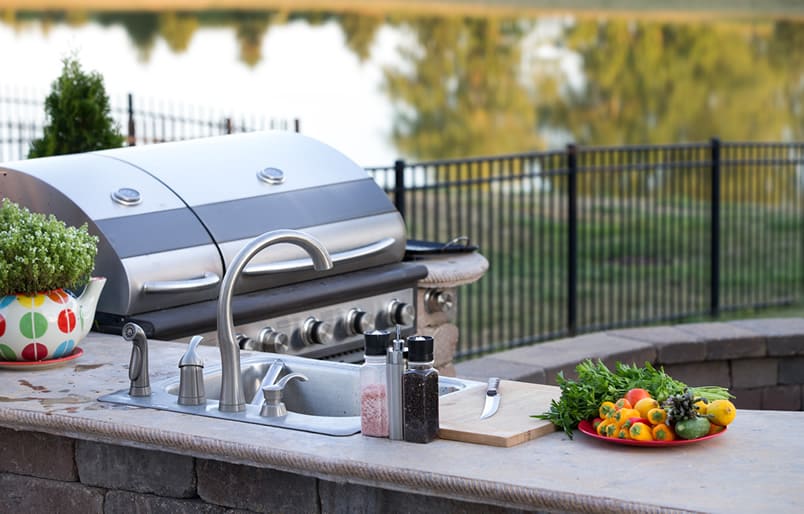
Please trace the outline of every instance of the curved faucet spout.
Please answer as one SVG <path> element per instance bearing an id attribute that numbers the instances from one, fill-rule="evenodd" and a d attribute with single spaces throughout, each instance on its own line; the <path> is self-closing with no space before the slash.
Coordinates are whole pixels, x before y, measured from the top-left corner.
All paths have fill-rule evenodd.
<path id="1" fill-rule="evenodd" d="M 217 336 L 221 359 L 222 372 L 219 410 L 227 412 L 238 412 L 245 409 L 245 397 L 242 384 L 240 364 L 240 349 L 234 337 L 234 327 L 231 307 L 234 287 L 237 280 L 248 262 L 258 253 L 269 246 L 281 243 L 293 244 L 305 250 L 311 256 L 315 270 L 327 270 L 333 267 L 331 257 L 322 243 L 310 235 L 303 232 L 292 230 L 277 230 L 262 234 L 243 247 L 235 256 L 222 281 L 218 302 L 217 319 Z"/>

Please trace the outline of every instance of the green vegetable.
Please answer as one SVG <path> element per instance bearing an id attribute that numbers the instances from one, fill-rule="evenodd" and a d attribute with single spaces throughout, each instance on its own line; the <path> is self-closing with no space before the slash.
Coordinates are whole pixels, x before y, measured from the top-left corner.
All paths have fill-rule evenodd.
<path id="1" fill-rule="evenodd" d="M 682 420 L 677 422 L 674 427 L 675 433 L 682 439 L 695 439 L 707 435 L 710 428 L 710 422 L 705 418 L 696 416 L 691 418 Z"/>
<path id="2" fill-rule="evenodd" d="M 636 387 L 644 388 L 661 404 L 671 395 L 683 393 L 688 389 L 687 385 L 667 375 L 663 369 L 656 369 L 647 361 L 643 367 L 617 363 L 613 372 L 601 361 L 594 362 L 588 359 L 576 366 L 577 380 L 566 379 L 561 371 L 558 375 L 557 383 L 561 390 L 561 396 L 558 401 L 553 400 L 548 411 L 531 417 L 551 421 L 565 432 L 572 439 L 572 431 L 580 421 L 593 418 L 597 415 L 600 404 L 605 400 L 613 401 L 621 397 L 629 390 Z M 732 397 L 725 388 L 717 386 L 705 386 L 696 388 L 691 388 L 694 394 L 711 400 Z"/>

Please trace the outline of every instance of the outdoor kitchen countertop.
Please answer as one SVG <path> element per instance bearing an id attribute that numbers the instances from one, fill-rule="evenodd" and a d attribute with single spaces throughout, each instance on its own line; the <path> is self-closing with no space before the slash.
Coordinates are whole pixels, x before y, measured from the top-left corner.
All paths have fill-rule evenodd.
<path id="1" fill-rule="evenodd" d="M 798 513 L 804 510 L 804 412 L 741 411 L 726 433 L 709 441 L 672 448 L 646 448 L 619 446 L 591 439 L 578 431 L 572 441 L 560 431 L 507 449 L 445 440 L 416 444 L 361 436 L 335 437 L 98 402 L 97 397 L 129 387 L 128 366 L 131 345 L 118 336 L 91 333 L 81 344 L 84 355 L 59 367 L 39 370 L 0 370 L 0 426 L 173 452 L 276 469 L 329 479 L 517 508 L 585 512 L 654 512 L 673 511 Z M 177 364 L 186 346 L 181 344 L 150 341 L 151 381 L 178 376 Z M 216 347 L 201 347 L 198 351 L 209 366 L 220 361 Z"/>

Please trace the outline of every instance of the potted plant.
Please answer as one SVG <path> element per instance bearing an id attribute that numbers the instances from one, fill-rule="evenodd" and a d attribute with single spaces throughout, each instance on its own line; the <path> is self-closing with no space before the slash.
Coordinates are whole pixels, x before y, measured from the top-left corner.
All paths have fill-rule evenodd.
<path id="1" fill-rule="evenodd" d="M 105 90 L 103 78 L 98 72 L 85 73 L 76 57 L 64 58 L 62 73 L 52 84 L 51 93 L 45 98 L 45 108 L 47 123 L 42 137 L 32 141 L 28 157 L 32 158 L 92 151 L 120 147 L 125 140 L 111 114 L 109 98 Z"/>
<path id="2" fill-rule="evenodd" d="M 54 217 L 32 212 L 4 197 L 0 211 L 0 361 L 35 361 L 65 357 L 74 353 L 77 344 L 89 332 L 100 293 L 105 283 L 105 278 L 90 278 L 97 252 L 97 237 L 89 234 L 86 224 L 80 227 L 70 227 Z M 79 297 L 67 289 L 86 285 Z"/>

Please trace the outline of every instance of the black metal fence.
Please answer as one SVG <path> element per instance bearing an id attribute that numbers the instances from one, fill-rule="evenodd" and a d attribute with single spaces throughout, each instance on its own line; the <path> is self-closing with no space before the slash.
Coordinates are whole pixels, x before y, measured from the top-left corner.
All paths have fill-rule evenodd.
<path id="1" fill-rule="evenodd" d="M 567 146 L 564 150 L 468 159 L 414 163 L 396 162 L 394 166 L 367 170 L 390 194 L 406 222 L 409 238 L 444 242 L 467 235 L 489 260 L 491 268 L 483 279 L 460 290 L 457 318 L 461 334 L 457 355 L 460 359 L 582 332 L 717 314 L 722 311 L 797 303 L 804 292 L 804 143 L 758 143 L 724 142 L 714 139 L 708 143 L 607 148 Z M 174 105 L 137 107 L 131 94 L 122 102 L 112 101 L 113 114 L 133 145 L 269 128 L 291 130 L 291 122 L 260 119 L 242 120 Z M 0 162 L 26 158 L 30 142 L 41 135 L 45 120 L 41 95 L 0 95 Z M 293 130 L 299 131 L 299 121 L 292 121 Z"/>
<path id="2" fill-rule="evenodd" d="M 128 146 L 180 140 L 231 133 L 273 129 L 300 131 L 300 119 L 286 120 L 252 116 L 235 116 L 214 110 L 176 103 L 136 98 L 130 93 L 121 97 L 110 96 L 111 113 L 125 137 Z M 24 159 L 28 156 L 30 144 L 34 139 L 42 137 L 45 122 L 44 100 L 48 93 L 7 89 L 0 92 L 0 162 Z"/>
<path id="3" fill-rule="evenodd" d="M 563 336 L 614 327 L 676 320 L 702 315 L 716 315 L 722 311 L 800 302 L 804 288 L 804 143 L 728 143 L 713 139 L 711 143 L 611 148 L 587 148 L 568 145 L 565 150 L 496 157 L 417 163 L 397 162 L 394 167 L 367 170 L 392 196 L 406 219 L 409 238 L 442 241 L 467 235 L 491 263 L 485 278 L 460 290 L 457 317 L 461 335 L 457 355 L 459 359 Z"/>

